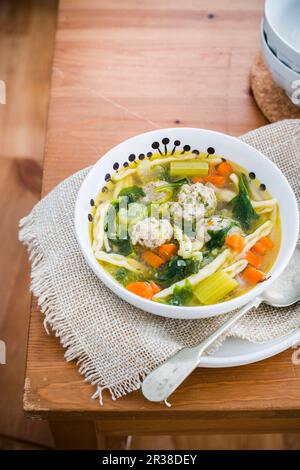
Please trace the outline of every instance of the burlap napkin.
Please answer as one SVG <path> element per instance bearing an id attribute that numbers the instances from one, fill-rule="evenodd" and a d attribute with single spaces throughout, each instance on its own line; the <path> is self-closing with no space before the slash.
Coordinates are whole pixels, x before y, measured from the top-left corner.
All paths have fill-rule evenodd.
<path id="1" fill-rule="evenodd" d="M 34 207 L 31 213 L 20 222 L 20 239 L 28 248 L 32 265 L 31 281 L 31 290 L 38 299 L 39 306 L 44 315 L 45 327 L 50 326 L 66 349 L 65 356 L 67 361 L 77 359 L 80 373 L 97 388 L 94 398 L 98 397 L 102 403 L 102 390 L 107 388 L 114 399 L 139 388 L 144 377 L 171 355 L 185 346 L 195 345 L 209 335 L 228 318 L 228 314 L 217 318 L 198 320 L 177 320 L 161 318 L 144 312 L 130 305 L 116 296 L 96 277 L 83 259 L 75 237 L 73 220 L 74 206 L 78 190 L 89 169 L 84 169 L 64 181 Z M 289 180 L 299 203 L 300 199 L 300 120 L 287 120 L 266 126 L 242 136 L 241 139 L 260 150 L 276 163 Z M 252 311 L 230 330 L 226 335 L 247 339 L 253 342 L 264 342 L 284 335 L 300 327 L 300 305 L 278 310 L 264 305 Z"/>

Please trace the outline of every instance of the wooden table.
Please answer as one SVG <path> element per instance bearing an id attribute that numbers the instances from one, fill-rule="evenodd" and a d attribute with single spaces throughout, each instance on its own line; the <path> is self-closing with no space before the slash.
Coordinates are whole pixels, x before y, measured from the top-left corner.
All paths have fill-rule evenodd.
<path id="1" fill-rule="evenodd" d="M 259 48 L 259 28 L 264 0 L 246 1 L 202 0 L 110 0 L 62 0 L 60 4 L 53 71 L 43 186 L 43 195 L 70 174 L 93 163 L 112 146 L 133 135 L 156 128 L 176 126 L 204 127 L 238 135 L 266 123 L 256 107 L 249 91 L 249 68 Z M 68 448 L 101 446 L 105 435 L 193 433 L 300 432 L 300 368 L 291 364 L 291 350 L 257 364 L 229 369 L 198 369 L 172 397 L 173 408 L 147 402 L 138 391 L 114 402 L 106 394 L 103 408 L 90 398 L 95 389 L 83 381 L 74 363 L 66 364 L 58 340 L 44 333 L 41 314 L 33 301 L 29 338 L 24 400 L 24 408 L 28 415 L 48 419 L 58 447 Z"/>

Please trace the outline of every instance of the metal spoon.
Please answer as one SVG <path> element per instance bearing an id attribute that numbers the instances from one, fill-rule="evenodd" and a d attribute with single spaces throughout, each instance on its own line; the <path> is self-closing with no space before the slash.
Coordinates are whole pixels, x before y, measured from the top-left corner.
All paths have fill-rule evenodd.
<path id="1" fill-rule="evenodd" d="M 211 344 L 252 308 L 256 308 L 263 302 L 274 307 L 286 307 L 295 303 L 300 300 L 300 245 L 297 246 L 290 262 L 284 271 L 264 293 L 247 304 L 227 321 L 215 332 L 196 347 L 182 349 L 160 366 L 149 374 L 144 381 L 142 387 L 142 394 L 149 400 L 155 402 L 166 400 L 198 365 L 202 354 Z"/>

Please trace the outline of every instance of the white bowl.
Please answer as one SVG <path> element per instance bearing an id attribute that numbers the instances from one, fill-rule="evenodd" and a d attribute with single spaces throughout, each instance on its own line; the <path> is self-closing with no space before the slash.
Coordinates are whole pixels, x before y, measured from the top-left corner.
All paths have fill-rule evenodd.
<path id="1" fill-rule="evenodd" d="M 79 191 L 75 208 L 75 229 L 80 248 L 88 264 L 99 278 L 115 293 L 124 300 L 145 311 L 162 316 L 180 319 L 198 319 L 210 317 L 225 313 L 242 306 L 262 293 L 282 272 L 291 258 L 297 241 L 299 220 L 297 204 L 294 194 L 286 179 L 274 163 L 254 148 L 233 137 L 220 133 L 203 129 L 189 128 L 170 128 L 148 132 L 126 140 L 109 151 L 95 164 L 83 182 Z M 165 148 L 161 141 L 165 138 L 169 139 L 169 148 L 173 148 L 173 144 L 177 139 L 181 142 L 179 149 L 186 145 L 193 149 L 206 151 L 210 146 L 215 149 L 216 154 L 221 155 L 244 167 L 249 172 L 254 172 L 259 180 L 264 183 L 274 198 L 278 200 L 281 215 L 282 229 L 282 238 L 281 245 L 277 259 L 271 271 L 271 277 L 245 294 L 231 300 L 209 306 L 179 307 L 157 303 L 137 296 L 127 290 L 110 276 L 99 264 L 93 254 L 89 237 L 88 216 L 90 209 L 90 200 L 94 198 L 105 183 L 105 175 L 114 173 L 113 166 L 116 162 L 121 166 L 127 161 L 130 154 L 139 155 L 152 151 L 152 142 L 159 142 L 163 152 Z"/>
<path id="2" fill-rule="evenodd" d="M 265 22 L 262 22 L 261 29 L 261 46 L 264 59 L 267 66 L 271 73 L 274 80 L 278 85 L 284 89 L 287 95 L 294 104 L 300 107 L 300 74 L 291 69 L 278 59 L 271 50 L 266 42 L 266 38 L 264 32 Z"/>
<path id="3" fill-rule="evenodd" d="M 284 63 L 294 70 L 300 72 L 300 0 L 266 0 L 265 5 L 265 25 L 264 27 L 267 38 L 268 45 L 280 61 Z"/>

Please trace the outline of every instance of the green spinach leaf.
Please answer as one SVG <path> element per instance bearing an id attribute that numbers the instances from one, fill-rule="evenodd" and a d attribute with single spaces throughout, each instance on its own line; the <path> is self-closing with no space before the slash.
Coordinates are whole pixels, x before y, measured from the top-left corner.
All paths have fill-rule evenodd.
<path id="1" fill-rule="evenodd" d="M 143 280 L 143 276 L 134 272 L 130 271 L 125 268 L 119 268 L 115 273 L 114 275 L 115 279 L 123 285 L 126 285 L 132 282 L 139 281 Z"/>
<path id="2" fill-rule="evenodd" d="M 230 202 L 232 209 L 232 213 L 234 218 L 239 221 L 243 229 L 247 231 L 251 229 L 253 222 L 259 218 L 258 214 L 255 211 L 252 206 L 249 195 L 249 187 L 246 175 L 242 173 L 239 176 L 239 194 L 233 198 Z"/>
<path id="3" fill-rule="evenodd" d="M 109 242 L 111 246 L 114 253 L 120 254 L 124 256 L 127 256 L 131 254 L 133 250 L 131 242 L 128 236 L 126 239 L 114 238 L 109 238 Z"/>
<path id="4" fill-rule="evenodd" d="M 184 285 L 182 287 L 178 286 L 175 287 L 172 296 L 169 301 L 168 303 L 171 305 L 180 306 L 186 305 L 190 302 L 193 297 L 193 290 L 191 284 L 187 280 Z"/>
<path id="5" fill-rule="evenodd" d="M 184 259 L 178 256 L 173 256 L 170 260 L 157 271 L 155 275 L 155 278 L 159 285 L 166 287 L 195 273 L 198 272 L 200 266 L 200 262 L 197 258 Z"/>
<path id="6" fill-rule="evenodd" d="M 227 226 L 229 227 L 225 227 L 217 231 L 212 230 L 208 230 L 208 235 L 210 235 L 211 239 L 206 243 L 205 248 L 208 250 L 212 250 L 217 248 L 221 248 L 224 245 L 226 236 L 232 225 Z"/>
<path id="7" fill-rule="evenodd" d="M 141 188 L 137 186 L 132 186 L 130 187 L 124 188 L 119 192 L 118 197 L 118 198 L 123 197 L 127 197 L 128 199 L 128 203 L 132 203 L 145 196 L 145 193 L 142 188 Z"/>

